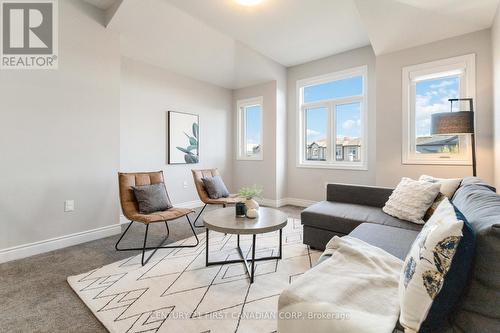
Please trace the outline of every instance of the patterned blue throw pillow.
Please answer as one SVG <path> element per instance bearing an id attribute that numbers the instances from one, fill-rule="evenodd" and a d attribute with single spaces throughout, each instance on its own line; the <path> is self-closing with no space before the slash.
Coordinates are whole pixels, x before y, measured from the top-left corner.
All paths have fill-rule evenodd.
<path id="1" fill-rule="evenodd" d="M 400 317 L 400 323 L 408 331 L 422 333 L 432 331 L 439 331 L 457 304 L 467 284 L 474 254 L 475 238 L 473 230 L 462 214 L 450 203 L 448 199 L 444 199 L 424 227 L 414 242 L 405 260 L 402 271 L 399 288 L 399 294 L 401 310 Z"/>
<path id="2" fill-rule="evenodd" d="M 433 331 L 440 327 L 443 327 L 449 316 L 453 311 L 465 289 L 469 280 L 474 255 L 475 243 L 475 234 L 472 227 L 461 212 L 453 205 L 457 220 L 463 221 L 462 233 L 463 235 L 459 242 L 452 260 L 451 265 L 445 277 L 442 287 L 440 291 L 434 300 L 427 316 L 425 320 L 422 324 L 419 332 L 424 332 Z"/>

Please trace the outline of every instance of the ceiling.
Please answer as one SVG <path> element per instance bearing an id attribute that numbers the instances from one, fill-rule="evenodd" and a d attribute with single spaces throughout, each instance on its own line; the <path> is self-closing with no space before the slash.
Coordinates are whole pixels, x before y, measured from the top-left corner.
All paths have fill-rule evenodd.
<path id="1" fill-rule="evenodd" d="M 124 56 L 149 63 L 196 79 L 208 82 L 230 89 L 239 88 L 276 79 L 280 69 L 284 71 L 284 67 L 268 58 L 263 56 L 251 48 L 214 28 L 163 0 L 124 0 L 120 7 L 109 24 L 109 28 L 120 32 L 120 38 L 121 52 Z"/>
<path id="2" fill-rule="evenodd" d="M 107 11 L 115 4 L 112 18 L 108 27 L 120 32 L 123 55 L 159 66 L 198 79 L 229 88 L 238 88 L 271 79 L 279 69 L 303 63 L 366 45 L 371 45 L 377 55 L 383 54 L 491 27 L 499 0 L 266 0 L 254 7 L 246 7 L 237 4 L 235 0 L 84 0 Z"/>
<path id="3" fill-rule="evenodd" d="M 369 40 L 359 16 L 353 0 L 264 0 L 260 5 L 253 7 L 245 7 L 238 4 L 233 0 L 165 0 L 229 36 L 246 44 L 257 51 L 287 67 L 307 62 L 369 44 Z"/>
<path id="4" fill-rule="evenodd" d="M 120 0 L 84 0 L 87 2 L 101 9 L 105 10 L 109 9 L 112 5 L 118 2 Z"/>
<path id="5" fill-rule="evenodd" d="M 488 28 L 492 25 L 494 17 L 499 0 L 372 0 L 354 0 L 374 50 L 377 55 L 383 54 L 448 38 Z"/>

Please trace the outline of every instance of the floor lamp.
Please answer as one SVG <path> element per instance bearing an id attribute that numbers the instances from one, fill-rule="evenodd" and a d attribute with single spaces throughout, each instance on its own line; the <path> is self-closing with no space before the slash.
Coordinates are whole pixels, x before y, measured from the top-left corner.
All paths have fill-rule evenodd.
<path id="1" fill-rule="evenodd" d="M 450 103 L 450 112 L 445 112 L 432 114 L 431 119 L 431 135 L 448 135 L 471 134 L 472 152 L 472 158 L 473 176 L 477 176 L 476 167 L 476 153 L 475 138 L 474 123 L 473 98 L 457 98 L 448 100 Z M 460 101 L 469 101 L 469 111 L 459 111 L 453 112 L 453 102 L 457 102 Z"/>

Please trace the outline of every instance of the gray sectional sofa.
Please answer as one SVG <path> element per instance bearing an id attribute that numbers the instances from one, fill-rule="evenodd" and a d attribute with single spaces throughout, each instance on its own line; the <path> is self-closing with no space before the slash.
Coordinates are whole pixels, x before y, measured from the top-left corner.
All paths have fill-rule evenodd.
<path id="1" fill-rule="evenodd" d="M 382 208 L 394 189 L 387 188 L 339 184 L 327 184 L 327 200 L 315 204 L 304 210 L 301 214 L 301 218 L 304 230 L 304 243 L 316 249 L 324 250 L 326 243 L 334 236 L 344 236 L 353 233 L 357 237 L 363 239 L 365 235 L 374 235 L 374 241 L 384 249 L 400 258 L 404 257 L 412 242 L 421 229 L 421 225 L 397 219 L 383 212 Z M 402 236 L 398 244 L 393 244 L 391 233 L 396 232 Z"/>
<path id="2" fill-rule="evenodd" d="M 469 285 L 447 326 L 439 332 L 500 332 L 500 196 L 495 193 L 495 188 L 474 177 L 469 177 L 464 179 L 451 201 L 464 215 L 472 226 L 476 234 L 476 246 L 474 264 Z M 409 222 L 400 220 L 384 213 L 382 208 L 392 192 L 390 188 L 373 187 L 339 184 L 328 184 L 327 189 L 327 200 L 313 205 L 304 210 L 301 217 L 304 230 L 303 242 L 317 249 L 324 249 L 327 242 L 334 236 L 350 235 L 380 248 L 403 260 L 422 226 Z M 322 256 L 321 261 L 329 260 L 327 256 Z M 334 286 L 334 280 L 328 282 Z"/>

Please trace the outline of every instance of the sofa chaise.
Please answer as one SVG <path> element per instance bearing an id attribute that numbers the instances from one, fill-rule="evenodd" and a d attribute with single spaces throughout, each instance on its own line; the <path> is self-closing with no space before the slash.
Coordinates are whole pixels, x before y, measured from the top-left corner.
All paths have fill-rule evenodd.
<path id="1" fill-rule="evenodd" d="M 474 257 L 474 263 L 467 289 L 463 293 L 460 303 L 453 312 L 453 316 L 447 320 L 447 325 L 438 332 L 500 332 L 500 196 L 495 193 L 496 189 L 475 177 L 468 177 L 463 180 L 451 201 L 464 215 L 476 233 L 476 247 Z M 382 208 L 393 190 L 388 188 L 336 184 L 328 184 L 327 189 L 327 200 L 313 205 L 304 210 L 301 215 L 304 231 L 303 243 L 317 249 L 324 249 L 327 242 L 334 236 L 348 235 L 380 248 L 400 259 L 404 260 L 413 242 L 421 229 L 420 225 L 398 219 L 383 213 Z M 304 301 L 313 303 L 325 301 L 324 295 L 319 293 Z M 329 256 L 323 255 L 317 265 L 328 265 Z M 321 281 L 335 289 L 335 280 Z M 285 292 L 290 296 L 293 291 L 293 283 Z"/>

